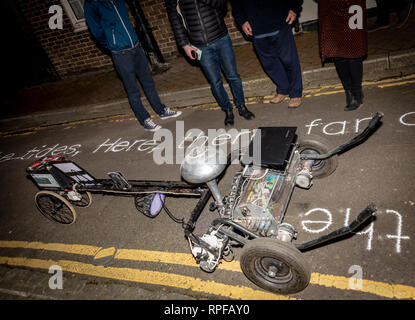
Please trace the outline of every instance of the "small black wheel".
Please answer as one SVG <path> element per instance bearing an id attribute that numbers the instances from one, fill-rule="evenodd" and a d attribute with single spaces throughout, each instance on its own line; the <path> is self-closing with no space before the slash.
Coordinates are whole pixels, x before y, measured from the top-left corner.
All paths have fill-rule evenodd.
<path id="1" fill-rule="evenodd" d="M 323 154 L 328 153 L 331 149 L 330 144 L 327 140 L 322 137 L 314 135 L 310 135 L 305 138 L 299 140 L 299 147 L 298 151 L 302 154 Z M 323 178 L 328 176 L 332 174 L 336 169 L 338 165 L 338 159 L 337 155 L 336 155 L 324 160 L 315 160 L 315 163 L 312 169 L 312 174 L 314 178 Z"/>
<path id="2" fill-rule="evenodd" d="M 78 207 L 86 208 L 90 206 L 92 202 L 92 196 L 90 192 L 86 191 L 87 192 L 83 192 L 79 193 L 82 197 L 80 201 L 67 200 L 70 202 L 70 203 Z"/>
<path id="3" fill-rule="evenodd" d="M 63 224 L 73 224 L 76 220 L 77 215 L 74 209 L 68 200 L 58 194 L 54 192 L 48 191 L 39 191 L 35 196 L 35 202 L 40 212 L 47 218 L 53 221 Z"/>
<path id="4" fill-rule="evenodd" d="M 242 251 L 240 263 L 242 271 L 248 279 L 263 289 L 280 294 L 291 294 L 299 292 L 306 288 L 310 280 L 310 269 L 307 262 L 299 250 L 295 248 L 292 244 L 272 238 L 258 238 L 247 242 Z"/>

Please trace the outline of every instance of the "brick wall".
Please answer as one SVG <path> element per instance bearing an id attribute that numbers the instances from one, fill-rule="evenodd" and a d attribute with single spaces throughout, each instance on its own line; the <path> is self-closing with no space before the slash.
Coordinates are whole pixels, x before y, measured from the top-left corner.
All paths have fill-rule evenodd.
<path id="1" fill-rule="evenodd" d="M 109 56 L 102 53 L 96 46 L 88 30 L 85 31 L 75 32 L 69 18 L 64 10 L 63 30 L 51 30 L 48 25 L 49 20 L 51 16 L 48 12 L 50 6 L 55 5 L 61 5 L 60 0 L 16 0 L 20 9 L 27 21 L 31 26 L 35 35 L 51 61 L 59 75 L 63 78 L 67 78 L 78 74 L 100 70 L 108 70 L 113 68 L 112 62 Z M 164 0 L 140 0 L 140 4 L 152 30 L 155 38 L 165 59 L 171 58 L 177 55 L 178 51 L 174 37 L 165 8 Z M 229 10 L 226 20 L 232 40 L 236 43 L 240 43 L 243 39 L 240 33 L 235 26 Z"/>
<path id="2" fill-rule="evenodd" d="M 98 70 L 112 68 L 112 62 L 110 58 L 99 50 L 91 38 L 88 30 L 75 33 L 73 27 L 69 19 L 64 10 L 63 23 L 63 29 L 50 30 L 48 23 L 51 16 L 48 12 L 50 6 L 55 5 L 60 5 L 60 1 L 56 0 L 17 0 L 20 10 L 32 28 L 35 35 L 51 61 L 59 75 L 63 78 L 76 74 Z"/>

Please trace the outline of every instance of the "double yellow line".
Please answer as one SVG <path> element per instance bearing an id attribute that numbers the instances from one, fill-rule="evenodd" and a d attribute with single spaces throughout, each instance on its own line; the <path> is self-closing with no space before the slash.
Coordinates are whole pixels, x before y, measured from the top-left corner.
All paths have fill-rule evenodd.
<path id="1" fill-rule="evenodd" d="M 4 257 L 0 256 L 0 264 L 4 264 L 12 266 L 25 267 L 41 269 L 48 269 L 53 265 L 57 265 L 61 267 L 63 271 L 85 275 L 155 285 L 166 286 L 183 289 L 210 295 L 222 296 L 227 298 L 249 300 L 292 300 L 293 298 L 252 289 L 248 287 L 231 285 L 208 281 L 193 277 L 161 272 L 128 268 L 107 267 L 67 260 L 45 260 L 17 257 Z M 0 247 L 7 248 L 15 248 L 32 249 L 61 252 L 65 253 L 83 255 L 98 258 L 103 258 L 105 254 L 112 255 L 113 251 L 112 248 L 104 249 L 100 247 L 76 244 L 72 245 L 57 243 L 50 244 L 38 242 L 10 241 L 0 241 Z M 190 254 L 161 252 L 144 250 L 118 249 L 113 259 L 154 262 L 180 265 L 187 266 L 197 266 Z"/>
<path id="2" fill-rule="evenodd" d="M 90 276 L 172 287 L 212 295 L 235 299 L 250 300 L 291 300 L 295 298 L 270 293 L 243 286 L 238 286 L 208 281 L 193 277 L 161 272 L 128 268 L 108 267 L 66 260 L 46 260 L 16 257 L 0 257 L 0 264 L 41 269 L 48 269 L 53 265 L 59 265 L 65 271 Z M 113 259 L 120 260 L 140 261 L 160 263 L 191 267 L 198 267 L 190 253 L 176 253 L 156 251 L 129 249 L 104 248 L 96 246 L 73 244 L 51 243 L 16 241 L 0 241 L 0 248 L 18 248 L 51 251 L 92 257 L 97 260 L 106 256 L 113 256 Z M 350 278 L 326 274 L 312 273 L 310 284 L 343 290 L 352 290 L 364 293 L 368 293 L 383 297 L 394 299 L 410 299 L 415 300 L 415 287 L 397 284 L 393 284 L 363 279 L 361 288 L 351 288 L 349 284 Z M 241 272 L 238 261 L 220 263 L 219 269 L 234 272 Z"/>

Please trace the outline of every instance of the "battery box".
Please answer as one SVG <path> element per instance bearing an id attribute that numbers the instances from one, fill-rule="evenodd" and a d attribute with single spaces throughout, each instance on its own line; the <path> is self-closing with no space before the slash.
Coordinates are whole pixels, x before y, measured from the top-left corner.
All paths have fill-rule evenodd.
<path id="1" fill-rule="evenodd" d="M 280 171 L 284 171 L 287 165 L 295 143 L 297 139 L 296 131 L 297 127 L 259 127 L 251 141 L 248 151 L 240 158 L 243 165 L 255 165 Z M 260 150 L 258 150 L 258 146 L 260 146 Z"/>

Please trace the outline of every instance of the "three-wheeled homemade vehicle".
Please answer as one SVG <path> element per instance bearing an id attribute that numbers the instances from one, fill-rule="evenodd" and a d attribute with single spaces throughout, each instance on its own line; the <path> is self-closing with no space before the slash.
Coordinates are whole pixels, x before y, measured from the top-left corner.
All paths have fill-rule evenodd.
<path id="1" fill-rule="evenodd" d="M 294 242 L 298 233 L 294 227 L 284 221 L 291 195 L 296 186 L 307 189 L 311 187 L 313 178 L 323 178 L 333 173 L 338 164 L 338 155 L 363 142 L 378 126 L 383 115 L 377 112 L 364 131 L 343 145 L 332 149 L 322 137 L 297 138 L 296 127 L 260 127 L 248 147 L 226 155 L 219 149 L 212 150 L 210 146 L 196 154 L 187 155 L 181 165 L 181 176 L 186 181 L 165 181 L 127 180 L 121 172 L 109 172 L 110 179 L 97 179 L 77 164 L 61 156 L 46 158 L 27 168 L 28 173 L 40 190 L 35 196 L 36 206 L 45 217 L 59 223 L 73 224 L 77 217 L 74 206 L 85 207 L 91 205 L 91 193 L 101 193 L 133 196 L 137 210 L 151 218 L 156 217 L 163 208 L 174 221 L 182 224 L 192 254 L 204 272 L 213 272 L 222 259 L 228 261 L 234 259 L 234 247 L 242 247 L 240 258 L 241 269 L 248 279 L 260 287 L 275 293 L 289 294 L 298 292 L 306 288 L 310 280 L 310 268 L 302 252 L 341 238 L 359 228 L 377 212 L 373 204 L 368 205 L 351 224 L 313 240 L 298 244 Z M 187 220 L 178 219 L 165 207 L 165 199 L 168 195 L 201 197 Z M 211 222 L 207 231 L 200 236 L 194 233 L 197 220 L 212 196 L 214 200 L 209 207 L 211 211 L 217 211 L 218 217 Z M 224 197 L 219 190 L 218 183 L 228 166 L 238 160 L 242 166 L 235 174 L 228 194 Z M 260 141 L 260 151 L 255 156 L 253 141 Z"/>

